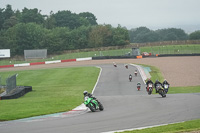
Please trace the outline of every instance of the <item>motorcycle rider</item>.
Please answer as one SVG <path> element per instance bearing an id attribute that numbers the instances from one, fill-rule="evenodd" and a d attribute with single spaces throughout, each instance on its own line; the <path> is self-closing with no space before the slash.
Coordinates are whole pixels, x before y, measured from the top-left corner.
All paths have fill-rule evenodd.
<path id="1" fill-rule="evenodd" d="M 137 84 L 137 88 L 140 87 L 141 87 L 141 83 L 139 81 Z"/>
<path id="2" fill-rule="evenodd" d="M 135 72 L 135 76 L 137 76 L 137 70 L 135 70 L 134 74 Z"/>
<path id="3" fill-rule="evenodd" d="M 150 82 L 153 86 L 153 83 L 151 79 L 150 80 L 150 77 L 146 83 L 147 87 L 146 85 L 146 91 L 149 83 L 150 85 Z"/>
<path id="4" fill-rule="evenodd" d="M 153 85 L 152 79 L 151 81 L 150 77 L 146 83 L 147 87 L 149 83 L 152 83 Z"/>
<path id="5" fill-rule="evenodd" d="M 156 93 L 158 93 L 157 87 L 156 89 L 157 84 L 161 84 L 162 87 L 162 83 L 157 80 L 156 80 L 154 85 L 155 87 Z"/>
<path id="6" fill-rule="evenodd" d="M 97 98 L 92 95 L 93 94 L 86 92 L 88 91 L 84 91 L 83 93 L 84 97 L 84 100 L 86 96 L 87 96 L 94 99 L 98 102 Z"/>
<path id="7" fill-rule="evenodd" d="M 128 69 L 128 64 L 123 65 Z"/>
<path id="8" fill-rule="evenodd" d="M 165 78 L 162 85 L 163 89 L 164 87 L 166 94 L 168 92 L 169 86 L 170 85 Z M 164 85 L 168 85 L 168 88 L 165 88 Z"/>
<path id="9" fill-rule="evenodd" d="M 170 85 L 165 78 L 162 85 L 164 86 L 164 84 Z"/>
<path id="10" fill-rule="evenodd" d="M 86 96 L 93 98 L 94 98 L 92 94 L 87 92 L 88 91 L 84 91 L 83 94 L 85 99 Z"/>
<path id="11" fill-rule="evenodd" d="M 137 86 L 141 86 L 141 83 L 139 82 L 138 81 Z"/>

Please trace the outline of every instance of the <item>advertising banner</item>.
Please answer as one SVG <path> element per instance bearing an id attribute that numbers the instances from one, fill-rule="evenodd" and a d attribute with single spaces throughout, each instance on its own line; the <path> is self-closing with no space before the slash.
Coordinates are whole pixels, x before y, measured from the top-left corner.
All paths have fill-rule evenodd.
<path id="1" fill-rule="evenodd" d="M 0 58 L 6 58 L 10 57 L 10 49 L 0 49 Z"/>

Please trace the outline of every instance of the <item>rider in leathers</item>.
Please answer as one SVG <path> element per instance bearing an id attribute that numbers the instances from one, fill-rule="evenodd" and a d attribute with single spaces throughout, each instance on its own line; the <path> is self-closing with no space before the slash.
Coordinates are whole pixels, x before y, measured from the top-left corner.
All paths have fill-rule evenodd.
<path id="1" fill-rule="evenodd" d="M 153 83 L 150 78 L 149 78 L 147 82 L 146 83 L 147 87 L 145 88 L 147 89 L 149 83 L 150 85 L 150 82 L 153 86 Z"/>
<path id="2" fill-rule="evenodd" d="M 164 86 L 164 84 L 170 85 L 169 84 L 166 79 L 164 80 L 162 85 Z"/>
<path id="3" fill-rule="evenodd" d="M 157 87 L 156 89 L 157 84 L 160 84 L 162 87 L 162 83 L 157 80 L 156 80 L 155 84 L 154 84 L 156 92 L 157 94 L 158 92 Z"/>
<path id="4" fill-rule="evenodd" d="M 96 100 L 97 100 L 92 94 L 87 92 L 88 91 L 84 91 L 83 94 L 84 94 L 84 98 L 87 96 Z"/>

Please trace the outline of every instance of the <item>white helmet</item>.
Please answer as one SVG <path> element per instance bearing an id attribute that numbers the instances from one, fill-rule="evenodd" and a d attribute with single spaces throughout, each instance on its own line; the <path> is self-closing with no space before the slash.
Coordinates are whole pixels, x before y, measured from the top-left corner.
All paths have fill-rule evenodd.
<path id="1" fill-rule="evenodd" d="M 86 91 L 84 91 L 83 94 L 85 95 L 89 92 Z"/>

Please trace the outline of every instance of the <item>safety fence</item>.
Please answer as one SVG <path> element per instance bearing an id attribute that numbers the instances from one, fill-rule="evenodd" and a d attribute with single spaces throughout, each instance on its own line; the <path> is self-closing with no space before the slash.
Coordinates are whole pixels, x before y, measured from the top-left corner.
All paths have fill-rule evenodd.
<path id="1" fill-rule="evenodd" d="M 7 78 L 6 79 L 4 83 L 2 83 L 2 77 L 0 77 L 0 96 L 1 96 L 11 93 L 15 90 L 17 86 L 16 79 L 17 74 L 15 74 Z"/>

